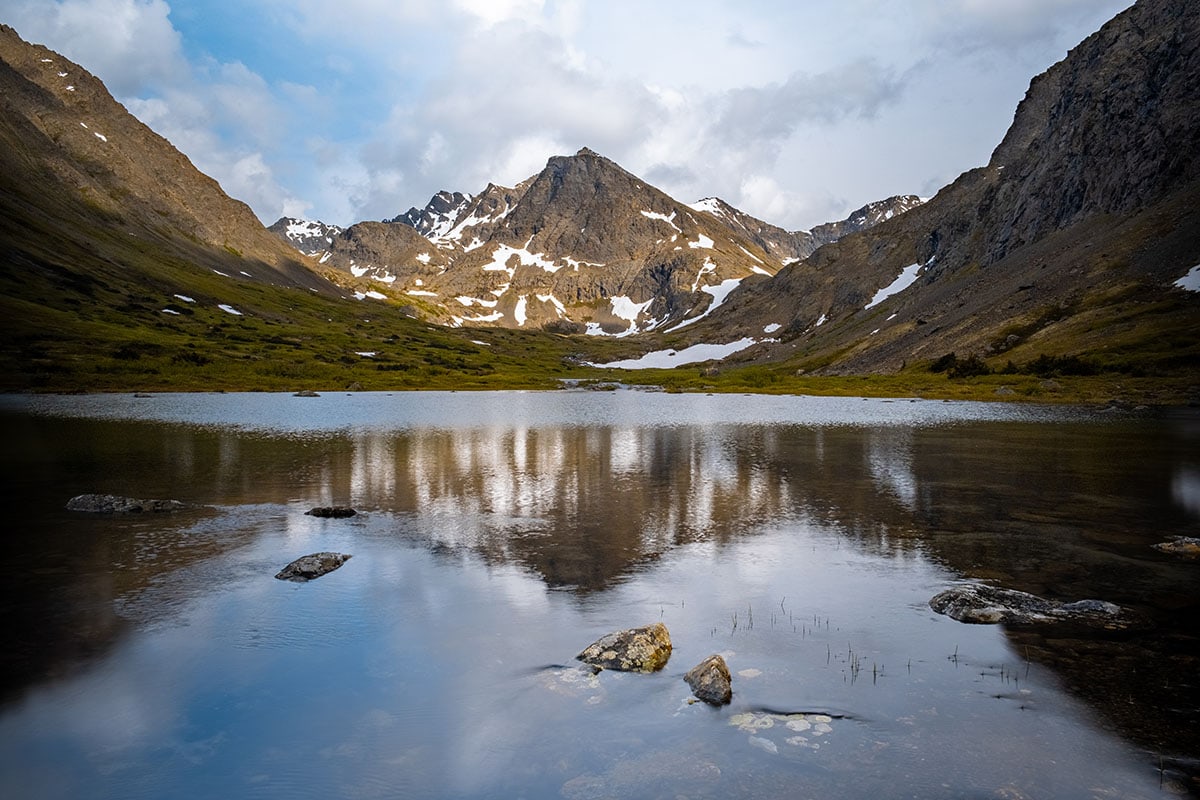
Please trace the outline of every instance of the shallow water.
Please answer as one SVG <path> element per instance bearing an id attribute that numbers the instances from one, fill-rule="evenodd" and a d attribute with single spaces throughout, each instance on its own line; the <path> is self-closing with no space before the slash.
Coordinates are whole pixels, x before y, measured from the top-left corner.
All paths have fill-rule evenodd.
<path id="1" fill-rule="evenodd" d="M 110 396 L 0 398 L 5 493 L 21 524 L 9 527 L 0 596 L 9 630 L 0 713 L 0 795 L 7 797 L 920 797 L 1157 797 L 1196 791 L 1198 713 L 1197 564 L 1160 555 L 1150 545 L 1200 529 L 1200 420 L 1184 414 L 1158 418 L 1070 409 L 939 402 L 561 391 L 556 393 Z M 932 594 L 970 578 L 1066 600 L 1095 597 L 1130 606 L 1154 619 L 1152 631 L 1118 636 L 963 625 L 928 609 Z M 658 621 L 670 627 L 675 652 L 664 672 L 649 676 L 581 671 L 574 655 L 605 632 Z M 65 511 L 66 499 L 86 491 L 185 500 L 206 508 L 170 515 L 96 516 Z M 682 673 L 716 651 L 734 671 L 734 703 L 721 710 L 691 702 Z M 343 568 L 305 585 L 273 580 L 274 572 L 297 556 L 326 549 L 354 554 Z M 353 519 L 313 519 L 305 510 L 335 503 L 360 510 Z"/>

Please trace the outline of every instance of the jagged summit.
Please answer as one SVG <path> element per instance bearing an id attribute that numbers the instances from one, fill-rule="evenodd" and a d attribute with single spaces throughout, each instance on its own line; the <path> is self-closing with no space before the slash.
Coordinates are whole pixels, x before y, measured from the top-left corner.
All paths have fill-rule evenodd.
<path id="1" fill-rule="evenodd" d="M 441 191 L 433 196 L 423 209 L 411 208 L 402 215 L 384 221 L 391 223 L 402 223 L 413 228 L 423 235 L 432 238 L 443 236 L 451 230 L 464 209 L 473 201 L 472 196 L 456 192 Z"/>
<path id="2" fill-rule="evenodd" d="M 267 229 L 289 242 L 298 250 L 306 255 L 318 255 L 329 249 L 334 237 L 342 232 L 342 228 L 321 222 L 283 216 Z"/>

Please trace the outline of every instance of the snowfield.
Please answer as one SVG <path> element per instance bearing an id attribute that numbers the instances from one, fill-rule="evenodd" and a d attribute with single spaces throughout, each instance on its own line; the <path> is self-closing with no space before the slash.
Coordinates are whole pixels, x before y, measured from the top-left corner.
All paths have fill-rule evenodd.
<path id="1" fill-rule="evenodd" d="M 636 369 L 669 368 L 712 360 L 720 360 L 756 344 L 758 340 L 749 337 L 725 344 L 698 344 L 679 350 L 671 349 L 651 352 L 637 359 L 629 359 L 603 364 L 588 364 L 595 367 L 632 370 Z"/>

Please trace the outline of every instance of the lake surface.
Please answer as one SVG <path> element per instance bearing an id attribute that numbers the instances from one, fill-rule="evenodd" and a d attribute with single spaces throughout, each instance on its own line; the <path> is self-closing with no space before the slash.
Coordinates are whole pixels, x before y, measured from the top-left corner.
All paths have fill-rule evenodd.
<path id="1" fill-rule="evenodd" d="M 1200 417 L 1187 411 L 1157 416 L 1081 409 L 919 401 L 567 391 L 543 393 L 245 394 L 0 398 L 4 490 L 9 514 L 0 578 L 6 644 L 0 653 L 0 796 L 15 798 L 910 798 L 1152 798 L 1200 793 L 1200 564 L 1160 554 L 1151 545 L 1200 530 Z M 1154 622 L 1150 630 L 1122 634 L 966 625 L 930 611 L 930 596 L 963 581 L 984 581 L 1065 601 L 1094 597 L 1134 608 Z M 606 632 L 662 621 L 670 629 L 675 652 L 660 674 L 587 672 L 573 656 Z M 171 514 L 98 515 L 66 511 L 69 497 L 92 492 L 188 501 L 204 508 Z M 720 709 L 693 702 L 682 674 L 713 652 L 723 654 L 733 673 L 734 702 Z M 341 569 L 303 585 L 272 578 L 290 560 L 320 550 L 353 554 Z M 320 520 L 304 513 L 319 505 L 353 505 L 359 516 Z"/>

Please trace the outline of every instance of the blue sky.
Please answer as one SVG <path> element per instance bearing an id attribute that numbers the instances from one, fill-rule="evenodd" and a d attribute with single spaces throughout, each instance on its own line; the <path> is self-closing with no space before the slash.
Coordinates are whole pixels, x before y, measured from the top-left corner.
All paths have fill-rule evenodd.
<path id="1" fill-rule="evenodd" d="M 2 0 L 0 18 L 28 40 L 48 45 L 100 77 L 118 99 L 268 223 L 285 214 L 340 224 L 396 216 L 442 189 L 475 193 L 490 181 L 509 186 L 537 172 L 549 157 L 590 147 L 687 203 L 713 194 L 767 221 L 795 229 L 839 218 L 867 202 L 895 194 L 930 195 L 966 169 L 985 164 L 1031 80 L 1124 7 L 1130 0 L 813 0 L 798 2 L 691 0 L 442 0 Z"/>

